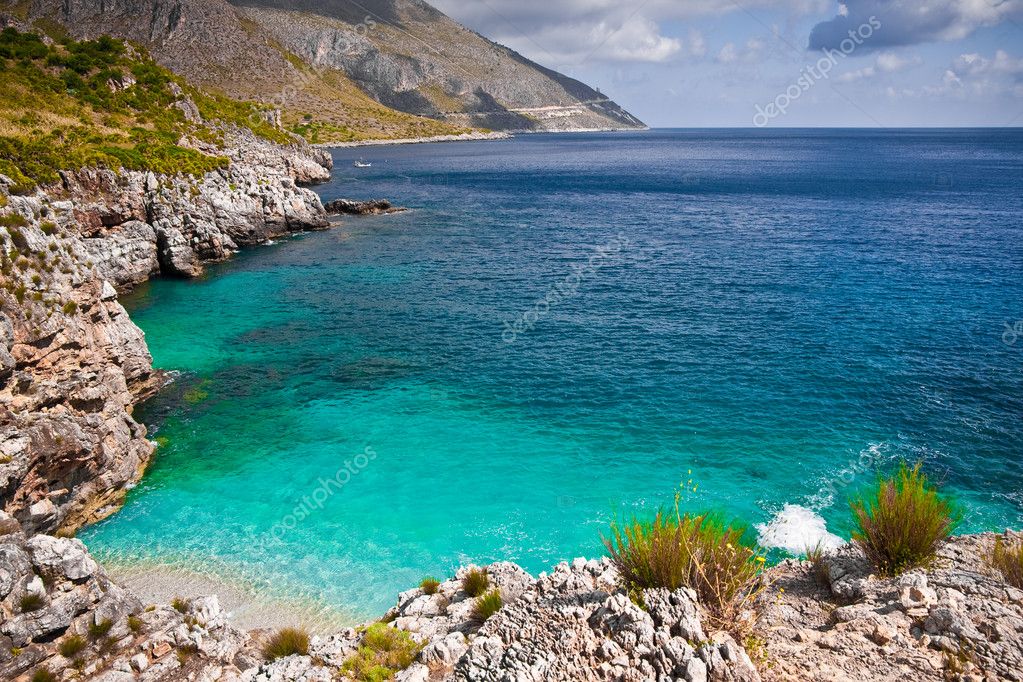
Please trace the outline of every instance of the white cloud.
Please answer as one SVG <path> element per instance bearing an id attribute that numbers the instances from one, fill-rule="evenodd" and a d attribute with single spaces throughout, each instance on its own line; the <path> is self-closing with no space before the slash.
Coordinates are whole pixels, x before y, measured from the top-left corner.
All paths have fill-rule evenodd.
<path id="1" fill-rule="evenodd" d="M 986 58 L 977 53 L 961 54 L 952 64 L 943 76 L 942 83 L 945 89 L 968 96 L 975 95 L 1000 95 L 1009 94 L 1023 98 L 1023 59 L 1011 57 L 1005 50 L 997 50 L 992 58 Z"/>
<path id="2" fill-rule="evenodd" d="M 597 45 L 596 51 L 615 61 L 634 61 L 663 62 L 681 50 L 681 40 L 660 35 L 658 26 L 654 22 L 635 15 L 620 26 L 602 21 L 591 33 L 591 42 Z"/>
<path id="3" fill-rule="evenodd" d="M 907 58 L 892 52 L 884 52 L 876 56 L 873 64 L 856 70 L 844 73 L 837 77 L 837 82 L 848 83 L 873 78 L 880 75 L 896 73 L 921 64 L 922 60 L 916 56 Z"/>
<path id="4" fill-rule="evenodd" d="M 688 36 L 666 34 L 661 25 L 669 21 L 686 21 L 753 10 L 777 9 L 799 17 L 811 13 L 819 16 L 832 6 L 833 0 L 743 0 L 741 4 L 731 0 L 656 0 L 623 2 L 619 0 L 431 0 L 431 4 L 458 20 L 492 38 L 541 61 L 560 63 L 578 63 L 591 60 L 660 62 L 678 56 L 704 57 L 709 52 L 704 36 L 697 31 L 690 31 Z"/>
<path id="5" fill-rule="evenodd" d="M 716 58 L 718 62 L 724 64 L 747 63 L 753 63 L 759 61 L 766 46 L 762 40 L 754 37 L 748 40 L 743 48 L 737 48 L 735 44 L 731 42 L 726 43 L 718 53 Z"/>

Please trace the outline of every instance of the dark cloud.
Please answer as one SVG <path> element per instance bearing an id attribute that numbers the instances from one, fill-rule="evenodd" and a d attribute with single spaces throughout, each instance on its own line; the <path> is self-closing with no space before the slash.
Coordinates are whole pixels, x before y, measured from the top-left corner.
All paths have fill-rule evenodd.
<path id="1" fill-rule="evenodd" d="M 809 38 L 809 49 L 838 49 L 849 33 L 870 22 L 873 17 L 881 26 L 862 47 L 866 50 L 909 45 L 926 42 L 958 40 L 966 37 L 981 27 L 994 25 L 1023 16 L 1023 0 L 850 0 L 841 6 L 839 15 L 814 27 Z"/>

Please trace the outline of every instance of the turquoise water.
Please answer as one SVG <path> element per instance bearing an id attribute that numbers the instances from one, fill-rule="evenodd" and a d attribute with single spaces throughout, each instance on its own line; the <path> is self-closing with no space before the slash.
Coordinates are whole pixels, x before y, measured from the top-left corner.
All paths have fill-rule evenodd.
<path id="1" fill-rule="evenodd" d="M 919 460 L 968 506 L 967 530 L 1023 526 L 1023 341 L 1002 336 L 1023 314 L 1023 131 L 657 131 L 642 134 L 523 137 L 512 141 L 371 149 L 372 170 L 353 170 L 354 152 L 338 152 L 335 180 L 319 189 L 325 198 L 385 196 L 415 209 L 403 215 L 347 220 L 338 228 L 247 251 L 199 281 L 154 281 L 125 302 L 146 334 L 157 366 L 180 373 L 175 384 L 138 412 L 164 445 L 122 512 L 81 535 L 106 560 L 146 560 L 198 567 L 322 600 L 360 619 L 380 614 L 400 590 L 469 561 L 514 560 L 537 573 L 562 559 L 601 552 L 599 536 L 610 518 L 669 504 L 680 480 L 694 480 L 686 505 L 719 509 L 755 525 L 782 518 L 804 525 L 823 519 L 831 532 L 848 537 L 846 496 L 899 457 Z"/>

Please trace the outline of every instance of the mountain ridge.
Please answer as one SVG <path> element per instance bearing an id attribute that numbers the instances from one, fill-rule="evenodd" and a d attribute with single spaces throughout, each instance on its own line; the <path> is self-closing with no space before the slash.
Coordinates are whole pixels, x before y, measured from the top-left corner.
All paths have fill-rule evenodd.
<path id="1" fill-rule="evenodd" d="M 107 34 L 141 44 L 161 63 L 198 86 L 236 98 L 269 104 L 282 110 L 282 125 L 310 141 L 322 143 L 455 135 L 475 130 L 538 131 L 642 129 L 647 126 L 612 101 L 581 82 L 540 65 L 468 29 L 421 0 L 197 0 L 123 0 L 114 4 L 97 0 L 68 0 L 59 5 L 43 0 L 0 0 L 0 11 L 52 33 L 56 29 L 82 39 Z"/>

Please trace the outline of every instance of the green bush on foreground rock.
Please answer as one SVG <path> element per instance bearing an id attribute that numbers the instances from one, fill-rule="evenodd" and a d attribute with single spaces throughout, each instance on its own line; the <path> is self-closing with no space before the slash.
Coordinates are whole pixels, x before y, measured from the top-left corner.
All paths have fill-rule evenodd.
<path id="1" fill-rule="evenodd" d="M 473 621 L 480 624 L 485 622 L 502 608 L 503 601 L 499 590 L 494 589 L 476 599 L 470 614 Z"/>
<path id="2" fill-rule="evenodd" d="M 1008 583 L 1014 587 L 1023 590 L 1023 540 L 1012 543 L 1007 542 L 1001 537 L 997 537 L 988 560 L 989 565 L 999 571 Z"/>
<path id="3" fill-rule="evenodd" d="M 71 635 L 62 640 L 59 645 L 58 649 L 61 655 L 69 659 L 73 658 L 80 653 L 87 647 L 87 643 L 85 639 L 79 635 Z"/>
<path id="4" fill-rule="evenodd" d="M 762 589 L 760 575 L 765 559 L 743 541 L 746 528 L 727 524 L 711 514 L 696 516 L 680 514 L 677 499 L 674 513 L 658 512 L 652 521 L 634 519 L 628 523 L 612 523 L 610 537 L 602 538 L 612 562 L 617 569 L 622 586 L 641 601 L 643 589 L 664 588 L 673 590 L 685 587 L 693 589 L 708 612 L 715 626 L 737 632 L 744 630 L 743 614 Z"/>
<path id="5" fill-rule="evenodd" d="M 29 593 L 21 597 L 19 601 L 20 612 L 27 613 L 39 610 L 44 606 L 45 602 L 44 598 L 39 594 Z"/>
<path id="6" fill-rule="evenodd" d="M 46 667 L 39 667 L 33 674 L 31 678 L 31 682 L 57 682 L 59 679 L 56 674 L 52 672 Z"/>
<path id="7" fill-rule="evenodd" d="M 309 643 L 309 634 L 303 630 L 294 628 L 283 628 L 270 638 L 263 648 L 264 657 L 269 661 L 293 655 L 307 655 Z"/>
<path id="8" fill-rule="evenodd" d="M 471 597 L 477 597 L 483 594 L 491 584 L 486 569 L 472 568 L 462 577 L 462 589 Z"/>
<path id="9" fill-rule="evenodd" d="M 380 682 L 393 678 L 396 673 L 409 667 L 415 660 L 423 646 L 414 641 L 408 633 L 381 623 L 377 623 L 368 627 L 364 634 L 362 643 L 357 652 L 342 665 L 341 672 L 349 677 L 360 682 Z"/>
<path id="10" fill-rule="evenodd" d="M 914 568 L 927 565 L 933 559 L 940 544 L 949 538 L 962 519 L 962 513 L 952 501 L 938 493 L 918 464 L 911 468 L 903 462 L 892 478 L 880 478 L 872 491 L 850 503 L 855 517 L 854 543 L 859 546 L 882 576 L 894 576 Z"/>
<path id="11" fill-rule="evenodd" d="M 420 584 L 420 589 L 427 595 L 432 595 L 437 593 L 440 585 L 440 581 L 432 577 L 425 577 Z"/>

